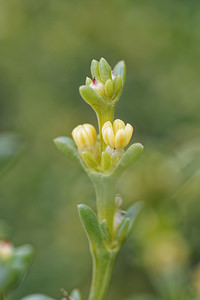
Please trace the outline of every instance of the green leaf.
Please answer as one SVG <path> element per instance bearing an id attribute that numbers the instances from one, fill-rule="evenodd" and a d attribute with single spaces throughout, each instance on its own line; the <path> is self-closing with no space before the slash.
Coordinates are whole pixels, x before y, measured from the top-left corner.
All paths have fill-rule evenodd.
<path id="1" fill-rule="evenodd" d="M 111 79 L 108 79 L 105 84 L 104 88 L 105 92 L 105 94 L 107 97 L 111 97 L 113 93 L 113 83 Z"/>
<path id="2" fill-rule="evenodd" d="M 88 86 L 92 83 L 92 79 L 91 79 L 88 77 L 86 77 L 85 85 L 86 84 Z"/>
<path id="3" fill-rule="evenodd" d="M 13 286 L 15 286 L 17 281 L 18 281 L 19 276 L 19 272 L 11 267 L 13 266 L 7 263 L 8 264 L 3 263 L 5 264 L 0 263 L 0 295 L 1 295 L 6 292 L 7 292 L 13 288 Z"/>
<path id="4" fill-rule="evenodd" d="M 129 231 L 130 219 L 126 217 L 125 216 L 118 228 L 115 236 L 114 241 L 118 243 L 119 245 L 122 244 L 122 243 L 126 237 Z"/>
<path id="5" fill-rule="evenodd" d="M 4 171 L 6 168 L 8 166 L 14 161 L 22 149 L 23 144 L 20 136 L 16 134 L 12 133 L 1 133 L 0 136 L 0 171 Z"/>
<path id="6" fill-rule="evenodd" d="M 93 244 L 100 248 L 104 246 L 103 241 L 101 230 L 95 213 L 94 214 L 93 210 L 86 205 L 82 204 L 81 204 L 79 205 L 78 206 L 79 214 L 83 225 L 85 229 L 88 236 L 89 241 Z"/>
<path id="7" fill-rule="evenodd" d="M 115 76 L 118 75 L 120 75 L 122 79 L 122 85 L 124 86 L 125 81 L 126 77 L 126 66 L 124 61 L 119 61 L 116 65 L 113 70 Z"/>
<path id="8" fill-rule="evenodd" d="M 70 158 L 76 161 L 80 161 L 79 155 L 77 149 L 77 148 L 72 138 L 66 137 L 58 137 L 54 139 L 54 142 L 57 148 L 66 155 Z"/>
<path id="9" fill-rule="evenodd" d="M 127 300 L 160 300 L 160 298 L 157 298 L 157 297 L 153 295 L 146 294 L 144 295 L 134 295 L 128 298 Z"/>
<path id="10" fill-rule="evenodd" d="M 127 211 L 125 216 L 129 218 L 130 219 L 129 230 L 128 235 L 131 232 L 135 221 L 138 214 L 141 210 L 143 206 L 143 202 L 141 201 L 139 202 L 138 202 L 132 205 Z"/>
<path id="11" fill-rule="evenodd" d="M 0 295 L 2 292 L 6 292 L 14 288 L 20 281 L 24 276 L 32 261 L 33 253 L 32 247 L 28 245 L 24 245 L 24 246 L 16 248 L 14 248 L 14 252 L 13 255 L 10 260 L 8 260 L 5 262 L 0 264 Z"/>
<path id="12" fill-rule="evenodd" d="M 120 98 L 116 96 L 119 96 L 122 88 L 122 80 L 120 76 L 119 75 L 115 77 L 113 83 L 113 92 L 112 99 L 114 100 L 116 97 L 117 99 Z"/>
<path id="13" fill-rule="evenodd" d="M 13 258 L 13 266 L 14 268 L 19 270 L 23 272 L 27 269 L 32 261 L 33 257 L 33 248 L 29 245 L 25 245 L 17 248 L 15 248 Z"/>
<path id="14" fill-rule="evenodd" d="M 89 167 L 91 167 L 91 168 L 96 170 L 98 169 L 98 165 L 96 160 L 93 154 L 93 153 L 86 151 L 88 152 L 82 152 L 82 154 L 85 160 Z"/>
<path id="15" fill-rule="evenodd" d="M 112 159 L 110 154 L 107 152 L 102 152 L 101 159 L 101 163 L 102 171 L 106 171 L 107 170 L 111 167 L 112 163 Z"/>
<path id="16" fill-rule="evenodd" d="M 106 242 L 111 243 L 112 239 L 109 229 L 107 225 L 107 221 L 104 219 L 100 224 L 100 226 L 103 236 L 106 241 Z"/>
<path id="17" fill-rule="evenodd" d="M 70 295 L 70 299 L 71 298 L 74 300 L 82 300 L 82 298 L 79 290 L 77 289 L 73 289 Z"/>
<path id="18" fill-rule="evenodd" d="M 26 296 L 27 297 L 20 299 L 23 300 L 56 300 L 54 299 L 49 297 L 41 294 L 34 294 L 36 295 L 32 295 Z"/>
<path id="19" fill-rule="evenodd" d="M 143 147 L 142 144 L 138 143 L 134 143 L 136 144 L 131 145 L 122 156 L 121 158 L 116 165 L 114 171 L 115 174 L 120 174 L 125 170 L 139 159 L 143 151 Z"/>
<path id="20" fill-rule="evenodd" d="M 95 77 L 95 79 L 100 80 L 99 69 L 99 62 L 93 59 L 91 63 L 91 67 L 90 68 L 93 80 Z"/>
<path id="21" fill-rule="evenodd" d="M 92 107 L 94 110 L 98 110 L 104 107 L 105 105 L 105 103 L 102 97 L 92 88 L 86 85 L 82 85 L 84 86 L 80 86 L 79 90 L 80 92 L 80 94 L 85 101 L 87 103 L 92 106 Z"/>
<path id="22" fill-rule="evenodd" d="M 99 70 L 101 81 L 105 83 L 108 79 L 112 79 L 111 73 L 111 69 L 110 66 L 107 61 L 103 58 L 101 58 L 99 62 Z"/>

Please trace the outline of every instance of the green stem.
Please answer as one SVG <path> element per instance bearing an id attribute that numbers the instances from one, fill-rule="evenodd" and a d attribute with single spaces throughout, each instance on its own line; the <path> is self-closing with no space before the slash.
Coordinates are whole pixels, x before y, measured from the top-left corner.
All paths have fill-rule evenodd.
<path id="1" fill-rule="evenodd" d="M 102 128 L 105 122 L 110 121 L 112 123 L 114 118 L 115 106 L 116 105 L 111 104 L 107 104 L 105 109 L 97 112 L 96 110 L 96 113 L 98 121 L 99 130 L 101 146 L 101 152 L 105 150 L 106 146 L 103 140 L 102 133 Z"/>
<path id="2" fill-rule="evenodd" d="M 103 173 L 91 173 L 90 177 L 94 185 L 96 194 L 97 212 L 98 220 L 100 224 L 103 220 L 106 220 L 109 229 L 112 236 L 113 228 L 113 221 L 115 210 L 115 199 L 116 191 L 115 193 L 116 178 L 112 176 L 106 175 L 101 174 Z"/>
<path id="3" fill-rule="evenodd" d="M 117 254 L 118 253 L 114 251 L 110 251 L 102 249 L 99 250 L 99 253 L 95 253 L 93 248 L 92 250 L 93 264 L 93 272 L 92 283 L 90 292 L 89 296 L 89 300 L 104 300 L 105 297 L 110 283 L 113 268 Z"/>

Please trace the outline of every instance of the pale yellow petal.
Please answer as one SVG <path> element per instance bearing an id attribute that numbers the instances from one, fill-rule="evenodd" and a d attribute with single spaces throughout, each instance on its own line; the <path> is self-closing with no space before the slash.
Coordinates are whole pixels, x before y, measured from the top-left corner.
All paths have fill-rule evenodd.
<path id="1" fill-rule="evenodd" d="M 127 124 L 125 128 L 125 129 L 127 136 L 127 145 L 129 143 L 133 133 L 133 127 L 129 124 Z"/>
<path id="2" fill-rule="evenodd" d="M 116 136 L 115 137 L 115 147 L 116 149 L 120 149 L 124 148 L 127 144 L 127 135 L 125 129 L 119 129 L 117 132 Z"/>
<path id="3" fill-rule="evenodd" d="M 78 125 L 80 126 L 75 127 L 72 132 L 72 136 L 77 146 L 79 147 L 78 144 L 77 134 L 80 129 L 81 127 L 82 129 L 82 125 Z"/>
<path id="4" fill-rule="evenodd" d="M 113 129 L 109 127 L 105 128 L 102 131 L 103 138 L 105 143 L 112 148 L 116 147 L 115 146 L 115 139 Z"/>
<path id="5" fill-rule="evenodd" d="M 107 128 L 111 128 L 112 130 L 112 125 L 110 121 L 106 121 L 108 122 L 105 122 L 102 128 L 102 133 L 103 135 L 103 131 Z"/>
<path id="6" fill-rule="evenodd" d="M 115 136 L 116 135 L 118 130 L 120 129 L 124 129 L 125 128 L 125 124 L 122 120 L 118 119 L 116 119 L 113 123 L 113 128 Z"/>
<path id="7" fill-rule="evenodd" d="M 77 133 L 77 139 L 79 144 L 79 148 L 82 149 L 89 147 L 91 143 L 90 144 L 90 140 L 87 134 L 84 129 L 85 128 L 80 128 L 78 132 Z"/>
<path id="8" fill-rule="evenodd" d="M 93 146 L 96 140 L 97 136 L 95 128 L 90 124 L 84 124 L 83 127 L 88 136 L 88 137 L 90 141 L 91 146 Z"/>

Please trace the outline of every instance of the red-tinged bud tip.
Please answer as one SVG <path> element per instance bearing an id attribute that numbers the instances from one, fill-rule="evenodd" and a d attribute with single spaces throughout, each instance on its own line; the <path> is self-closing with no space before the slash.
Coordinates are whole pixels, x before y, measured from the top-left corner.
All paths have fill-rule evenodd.
<path id="1" fill-rule="evenodd" d="M 94 76 L 93 80 L 93 84 L 96 84 L 96 78 Z"/>
<path id="2" fill-rule="evenodd" d="M 0 242 L 4 245 L 11 245 L 10 241 L 8 240 L 3 240 Z"/>

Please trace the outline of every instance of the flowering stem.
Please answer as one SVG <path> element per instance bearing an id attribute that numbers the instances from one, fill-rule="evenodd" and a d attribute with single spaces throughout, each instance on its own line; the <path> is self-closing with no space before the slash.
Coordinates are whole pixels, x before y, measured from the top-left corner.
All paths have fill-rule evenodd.
<path id="1" fill-rule="evenodd" d="M 110 283 L 113 268 L 117 254 L 119 249 L 114 249 L 105 247 L 99 248 L 91 244 L 91 252 L 93 263 L 93 269 L 92 282 L 89 296 L 89 300 L 104 300 L 106 294 Z M 116 179 L 114 176 L 92 173 L 90 177 L 94 185 L 96 193 L 97 205 L 97 217 L 100 224 L 103 220 L 106 220 L 107 225 L 112 237 L 113 235 L 113 221 L 115 209 L 115 189 Z"/>
<path id="2" fill-rule="evenodd" d="M 115 105 L 111 104 L 107 104 L 105 109 L 100 111 L 96 111 L 98 122 L 100 138 L 101 146 L 101 152 L 105 150 L 106 146 L 103 140 L 102 133 L 102 128 L 105 122 L 110 121 L 112 124 L 114 117 Z"/>
<path id="3" fill-rule="evenodd" d="M 89 296 L 89 300 L 104 300 L 105 297 L 110 283 L 113 268 L 117 254 L 117 252 L 115 251 L 108 251 L 104 249 L 99 249 L 101 250 L 95 252 L 95 248 L 91 250 L 93 261 L 93 272 L 92 283 L 90 292 Z"/>
<path id="4" fill-rule="evenodd" d="M 97 214 L 99 223 L 100 223 L 104 220 L 106 220 L 109 229 L 112 236 L 113 228 L 113 221 L 115 209 L 115 197 L 116 191 L 115 193 L 116 178 L 112 176 L 106 175 L 101 174 L 103 173 L 92 173 L 90 176 L 95 188 L 97 205 Z"/>

